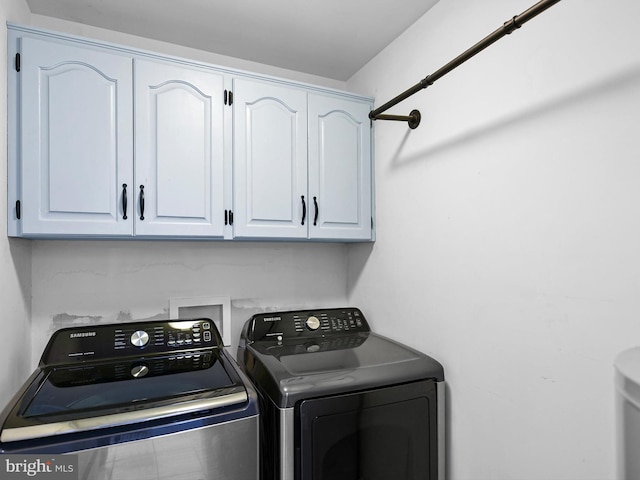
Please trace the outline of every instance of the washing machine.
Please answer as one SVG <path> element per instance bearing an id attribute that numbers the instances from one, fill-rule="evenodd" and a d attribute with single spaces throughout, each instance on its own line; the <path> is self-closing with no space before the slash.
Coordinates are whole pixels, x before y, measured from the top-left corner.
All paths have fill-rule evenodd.
<path id="1" fill-rule="evenodd" d="M 445 463 L 444 370 L 438 361 L 407 346 L 372 332 L 362 312 L 356 307 L 260 313 L 246 321 L 241 334 L 237 357 L 240 364 L 254 384 L 260 396 L 262 427 L 262 479 L 274 480 L 443 480 Z"/>
<path id="2" fill-rule="evenodd" d="M 155 480 L 168 479 L 195 480 L 245 480 L 258 478 L 259 472 L 259 411 L 256 391 L 226 351 L 214 323 L 208 319 L 195 319 L 95 325 L 61 329 L 53 334 L 35 371 L 0 415 L 0 452 L 6 454 L 77 454 L 79 478 L 95 480 Z"/>

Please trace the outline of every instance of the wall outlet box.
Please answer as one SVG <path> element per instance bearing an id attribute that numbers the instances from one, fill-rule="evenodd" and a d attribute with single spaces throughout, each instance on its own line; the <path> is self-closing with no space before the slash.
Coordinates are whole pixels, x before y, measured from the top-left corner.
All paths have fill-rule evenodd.
<path id="1" fill-rule="evenodd" d="M 169 302 L 170 310 L 170 319 L 210 318 L 215 324 L 222 337 L 224 345 L 228 347 L 231 345 L 231 320 L 230 297 L 188 297 L 184 298 L 170 298 Z"/>

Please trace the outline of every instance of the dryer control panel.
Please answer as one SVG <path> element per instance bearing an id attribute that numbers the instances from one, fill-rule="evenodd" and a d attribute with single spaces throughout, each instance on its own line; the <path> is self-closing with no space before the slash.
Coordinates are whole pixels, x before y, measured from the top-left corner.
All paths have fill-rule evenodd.
<path id="1" fill-rule="evenodd" d="M 221 337 L 213 321 L 205 318 L 187 320 L 175 320 L 99 325 L 90 325 L 61 329 L 53 334 L 41 358 L 40 365 L 72 364 L 74 363 L 132 356 L 150 355 L 190 349 L 218 347 L 222 348 L 223 344 Z"/>
<path id="2" fill-rule="evenodd" d="M 296 338 L 312 338 L 353 333 L 367 333 L 371 330 L 362 312 L 357 308 L 337 308 L 328 309 L 263 313 L 254 315 L 247 323 L 243 335 L 248 341 L 279 341 Z"/>

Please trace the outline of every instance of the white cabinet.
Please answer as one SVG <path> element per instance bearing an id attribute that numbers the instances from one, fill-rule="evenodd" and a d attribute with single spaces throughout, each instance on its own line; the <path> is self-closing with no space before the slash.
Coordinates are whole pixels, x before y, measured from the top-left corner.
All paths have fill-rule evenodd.
<path id="1" fill-rule="evenodd" d="M 369 103 L 355 101 L 334 95 L 309 93 L 308 105 L 309 195 L 312 205 L 309 223 L 309 237 L 319 239 L 368 240 L 372 239 L 372 174 L 371 151 L 371 121 L 368 117 L 371 107 Z"/>
<path id="2" fill-rule="evenodd" d="M 254 238 L 306 238 L 308 221 L 307 166 L 307 98 L 306 91 L 257 81 L 237 78 L 233 80 L 234 110 L 234 236 Z"/>
<path id="3" fill-rule="evenodd" d="M 371 129 L 368 114 L 371 108 L 371 103 L 349 99 L 337 94 L 323 94 L 246 79 L 234 79 L 234 235 L 238 237 L 259 238 L 294 238 L 334 240 L 370 240 L 372 236 L 372 198 Z"/>
<path id="4" fill-rule="evenodd" d="M 164 236 L 215 237 L 224 235 L 224 107 L 223 102 L 224 78 L 222 74 L 155 61 L 136 59 L 134 64 L 135 80 L 135 181 L 131 190 L 136 199 L 134 232 L 138 236 Z"/>
<path id="5" fill-rule="evenodd" d="M 8 113 L 8 235 L 32 238 L 94 237 L 99 238 L 179 238 L 365 241 L 372 240 L 372 169 L 370 111 L 373 100 L 346 93 L 227 69 L 37 29 L 9 24 Z"/>
<path id="6" fill-rule="evenodd" d="M 131 220 L 123 218 L 123 185 L 130 185 L 133 179 L 132 79 L 131 59 L 123 56 L 24 37 L 21 50 L 21 70 L 18 75 L 20 102 L 18 153 L 21 159 L 18 186 L 20 203 L 14 205 L 21 217 L 21 234 L 29 236 L 52 235 L 123 235 L 131 232 Z"/>
<path id="7" fill-rule="evenodd" d="M 19 234 L 32 237 L 63 236 L 223 237 L 224 233 L 225 141 L 223 96 L 225 76 L 221 73 L 153 60 L 141 59 L 102 50 L 26 37 L 21 39 L 20 70 L 17 74 L 20 110 L 19 147 L 15 154 L 20 156 L 19 183 Z"/>

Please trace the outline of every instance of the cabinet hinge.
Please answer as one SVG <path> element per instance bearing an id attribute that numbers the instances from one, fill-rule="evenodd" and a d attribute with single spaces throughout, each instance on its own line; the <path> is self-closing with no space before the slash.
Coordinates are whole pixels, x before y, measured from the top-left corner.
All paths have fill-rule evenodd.
<path id="1" fill-rule="evenodd" d="M 227 225 L 233 225 L 233 212 L 230 210 L 225 210 L 224 213 L 224 224 Z"/>
<path id="2" fill-rule="evenodd" d="M 20 72 L 21 68 L 21 57 L 20 53 L 16 53 L 15 60 L 15 68 L 17 72 Z"/>
<path id="3" fill-rule="evenodd" d="M 224 105 L 228 105 L 231 106 L 233 102 L 233 95 L 232 91 L 228 90 L 225 89 L 223 99 L 224 97 Z"/>
<path id="4" fill-rule="evenodd" d="M 20 200 L 17 200 L 16 203 L 15 207 L 16 211 L 16 217 L 18 220 L 21 219 L 21 204 Z"/>

